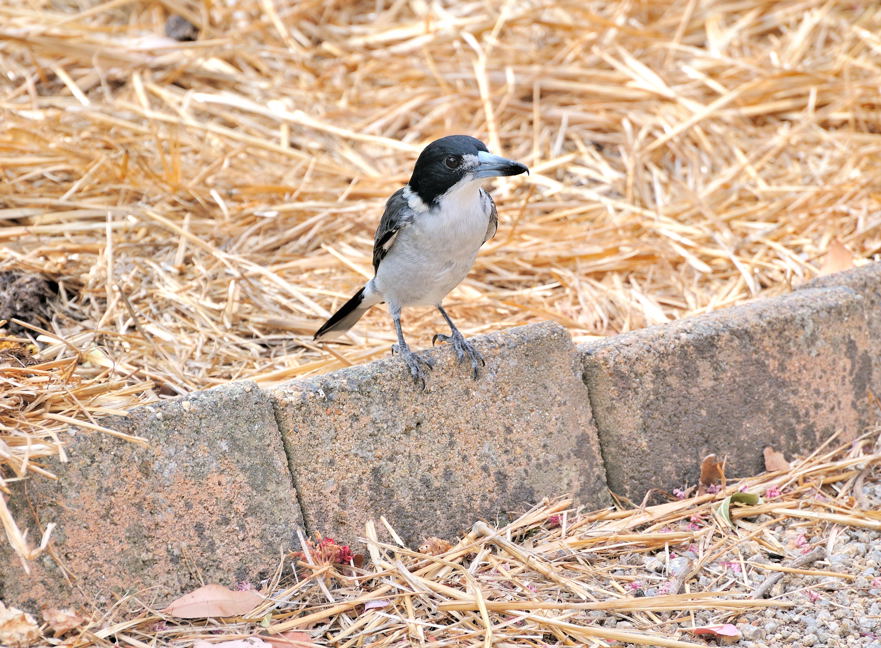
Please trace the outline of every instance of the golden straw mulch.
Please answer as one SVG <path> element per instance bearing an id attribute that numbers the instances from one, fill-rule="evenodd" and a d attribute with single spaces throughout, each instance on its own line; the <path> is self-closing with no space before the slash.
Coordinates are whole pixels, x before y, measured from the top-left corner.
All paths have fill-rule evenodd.
<path id="1" fill-rule="evenodd" d="M 7 540 L 21 560 L 25 571 L 29 572 L 28 561 L 36 558 L 45 549 L 55 525 L 50 523 L 38 546 L 29 543 L 24 532 L 17 525 L 7 505 L 10 483 L 35 475 L 45 478 L 58 479 L 51 471 L 41 466 L 40 458 L 58 455 L 61 461 L 67 461 L 63 440 L 64 432 L 72 425 L 117 436 L 132 442 L 143 443 L 142 439 L 109 429 L 98 422 L 98 416 L 125 415 L 125 409 L 151 390 L 152 383 L 115 375 L 115 368 L 96 350 L 92 349 L 91 356 L 100 365 L 95 367 L 82 366 L 83 356 L 79 346 L 87 345 L 95 335 L 87 332 L 64 340 L 44 331 L 35 338 L 44 347 L 39 350 L 25 338 L 0 335 L 0 468 L 8 470 L 8 474 L 0 469 L 0 521 Z"/>
<path id="2" fill-rule="evenodd" d="M 416 551 L 398 542 L 380 543 L 374 522 L 368 523 L 365 540 L 368 558 L 363 568 L 318 560 L 315 550 L 284 566 L 264 591 L 269 598 L 244 618 L 194 621 L 174 618 L 140 604 L 137 592 L 65 637 L 68 648 L 100 647 L 112 644 L 136 646 L 190 646 L 201 639 L 216 642 L 247 638 L 297 638 L 309 646 L 524 646 L 565 645 L 609 646 L 611 641 L 650 646 L 705 646 L 687 630 L 703 623 L 730 623 L 785 607 L 803 613 L 830 590 L 849 598 L 853 615 L 867 594 L 860 589 L 861 566 L 852 553 L 846 563 L 835 563 L 832 554 L 848 542 L 847 533 L 866 531 L 881 540 L 881 435 L 877 431 L 829 451 L 828 445 L 784 470 L 735 481 L 721 491 L 645 507 L 582 512 L 567 499 L 543 503 L 499 529 L 480 521 L 452 547 L 435 540 Z M 752 506 L 732 504 L 726 520 L 721 505 L 738 492 L 764 497 Z M 384 519 L 378 522 L 392 537 L 398 537 Z M 141 613 L 120 610 L 140 606 Z"/>
<path id="3" fill-rule="evenodd" d="M 57 415 L 82 421 L 160 395 L 174 395 L 245 377 L 269 383 L 361 362 L 388 353 L 393 331 L 382 308 L 373 309 L 351 335 L 359 345 L 343 350 L 316 348 L 309 336 L 370 274 L 372 235 L 386 197 L 405 181 L 416 152 L 431 139 L 456 131 L 481 136 L 494 150 L 529 164 L 533 175 L 498 182 L 499 232 L 485 247 L 472 274 L 448 301 L 450 313 L 468 335 L 553 318 L 579 339 L 623 331 L 782 292 L 815 274 L 836 238 L 860 261 L 881 253 L 881 113 L 879 109 L 881 8 L 877 4 L 812 0 L 773 2 L 623 2 L 492 0 L 453 2 L 352 2 L 244 0 L 234 2 L 33 0 L 0 2 L 0 269 L 44 274 L 60 286 L 50 321 L 29 321 L 43 373 L 21 372 L 22 365 L 4 361 L 0 395 L 6 417 L 0 429 L 0 470 L 3 480 L 41 472 L 43 455 L 59 452 Z M 405 313 L 405 327 L 414 344 L 425 346 L 442 323 L 427 309 Z M 179 43 L 161 35 L 169 13 L 181 14 L 199 27 L 199 40 Z M 41 385 L 53 385 L 52 399 L 40 395 Z"/>

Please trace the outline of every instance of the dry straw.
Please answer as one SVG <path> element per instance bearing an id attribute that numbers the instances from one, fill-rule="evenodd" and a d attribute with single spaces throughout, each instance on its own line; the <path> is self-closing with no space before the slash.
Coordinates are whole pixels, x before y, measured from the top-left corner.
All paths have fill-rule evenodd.
<path id="1" fill-rule="evenodd" d="M 704 644 L 687 633 L 701 619 L 723 624 L 768 608 L 808 608 L 812 599 L 786 579 L 791 575 L 816 576 L 815 589 L 847 587 L 863 567 L 850 564 L 846 573 L 828 569 L 827 553 L 841 545 L 843 528 L 879 527 L 878 514 L 859 502 L 871 502 L 862 485 L 877 481 L 881 460 L 878 430 L 862 439 L 816 453 L 788 470 L 735 481 L 720 492 L 681 499 L 655 506 L 586 512 L 572 508 L 571 500 L 546 501 L 498 529 L 480 521 L 452 547 L 435 539 L 416 551 L 398 542 L 380 542 L 374 521 L 367 524 L 364 541 L 368 560 L 362 568 L 324 562 L 308 551 L 295 560 L 295 573 L 288 560 L 266 590 L 267 599 L 244 617 L 194 621 L 173 618 L 142 603 L 136 594 L 122 600 L 113 612 L 86 622 L 64 639 L 69 648 L 128 646 L 190 646 L 201 639 L 216 642 L 253 637 L 263 641 L 297 640 L 299 646 L 450 647 L 479 646 L 610 646 L 612 641 L 638 645 L 693 648 Z M 732 505 L 728 521 L 718 514 L 722 501 L 740 491 L 762 495 L 767 499 L 754 506 Z M 688 568 L 677 579 L 669 576 L 686 556 Z M 384 518 L 379 522 L 397 539 L 394 530 Z"/>
<path id="2" fill-rule="evenodd" d="M 46 274 L 61 287 L 49 321 L 31 321 L 25 331 L 41 347 L 34 367 L 10 358 L 0 370 L 0 482 L 46 473 L 45 456 L 62 452 L 59 435 L 71 419 L 99 426 L 98 417 L 158 395 L 173 395 L 244 377 L 270 383 L 368 360 L 388 352 L 392 337 L 387 315 L 376 307 L 355 330 L 353 347 L 318 348 L 309 334 L 370 275 L 372 235 L 385 197 L 404 182 L 415 155 L 431 139 L 454 131 L 479 135 L 496 151 L 529 164 L 533 175 L 497 183 L 501 226 L 447 306 L 468 335 L 546 319 L 562 322 L 577 339 L 623 331 L 780 292 L 814 274 L 834 238 L 862 259 L 881 253 L 879 106 L 881 9 L 877 4 L 810 0 L 779 2 L 617 2 L 485 0 L 478 2 L 351 2 L 247 0 L 233 2 L 35 0 L 0 4 L 0 269 Z M 404 314 L 413 343 L 424 346 L 442 323 L 428 309 Z M 183 15 L 200 29 L 196 42 L 176 42 L 162 35 L 169 13 Z"/>

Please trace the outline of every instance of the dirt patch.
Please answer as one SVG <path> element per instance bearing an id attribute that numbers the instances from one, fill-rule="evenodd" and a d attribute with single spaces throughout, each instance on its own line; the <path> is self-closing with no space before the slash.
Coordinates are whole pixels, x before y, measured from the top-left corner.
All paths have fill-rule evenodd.
<path id="1" fill-rule="evenodd" d="M 44 324 L 50 313 L 50 303 L 57 295 L 57 289 L 54 283 L 42 275 L 8 271 L 0 273 L 0 320 L 8 320 L 16 319 L 40 326 Z M 24 333 L 26 329 L 10 320 L 6 326 L 11 333 L 16 334 Z"/>

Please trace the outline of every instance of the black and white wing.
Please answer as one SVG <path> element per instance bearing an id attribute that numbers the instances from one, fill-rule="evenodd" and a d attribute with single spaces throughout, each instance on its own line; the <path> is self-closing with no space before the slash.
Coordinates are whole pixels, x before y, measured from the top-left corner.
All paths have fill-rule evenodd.
<path id="1" fill-rule="evenodd" d="M 387 201 L 383 215 L 375 234 L 373 254 L 373 262 L 374 272 L 378 269 L 380 263 L 392 247 L 400 230 L 413 222 L 414 213 L 405 194 L 406 186 L 395 192 Z"/>
<path id="2" fill-rule="evenodd" d="M 485 237 L 483 243 L 493 238 L 497 231 L 498 225 L 498 216 L 495 204 L 492 198 L 488 192 L 481 188 L 480 190 L 480 194 L 482 201 L 483 211 L 489 213 L 489 218 Z"/>

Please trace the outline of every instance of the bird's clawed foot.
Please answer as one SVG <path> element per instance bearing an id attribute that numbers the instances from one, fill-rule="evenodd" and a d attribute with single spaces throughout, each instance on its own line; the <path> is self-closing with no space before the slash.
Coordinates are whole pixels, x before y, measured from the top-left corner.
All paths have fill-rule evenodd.
<path id="1" fill-rule="evenodd" d="M 466 354 L 469 357 L 472 369 L 472 375 L 475 380 L 479 377 L 479 368 L 486 365 L 484 358 L 464 337 L 457 329 L 454 329 L 451 335 L 439 334 L 434 335 L 432 341 L 433 346 L 438 340 L 452 345 L 459 363 L 464 362 Z"/>
<path id="2" fill-rule="evenodd" d="M 433 370 L 433 361 L 415 354 L 406 346 L 401 346 L 395 343 L 392 347 L 392 353 L 401 355 L 415 383 L 420 386 L 423 390 L 426 388 L 427 372 Z"/>

